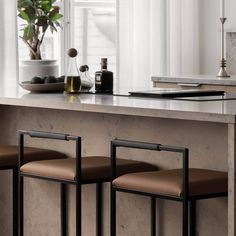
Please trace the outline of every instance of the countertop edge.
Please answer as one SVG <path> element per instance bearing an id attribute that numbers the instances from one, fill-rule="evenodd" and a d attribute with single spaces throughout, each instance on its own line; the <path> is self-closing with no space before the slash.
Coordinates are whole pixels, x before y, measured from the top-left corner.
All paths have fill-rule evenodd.
<path id="1" fill-rule="evenodd" d="M 230 86 L 235 85 L 236 87 L 236 77 L 230 78 L 223 78 L 219 79 L 216 77 L 214 78 L 209 76 L 209 78 L 205 77 L 192 77 L 188 76 L 184 77 L 178 77 L 160 76 L 153 76 L 152 78 L 152 82 L 156 82 L 175 83 L 196 83 L 210 85 L 219 85 Z"/>
<path id="2" fill-rule="evenodd" d="M 27 101 L 27 104 L 22 100 L 18 98 L 0 98 L 0 106 L 17 106 L 35 108 L 49 109 L 70 111 L 87 112 L 102 113 L 106 114 L 123 115 L 145 117 L 159 118 L 170 119 L 175 119 L 195 121 L 210 122 L 223 123 L 232 124 L 236 123 L 236 116 L 232 114 L 222 114 L 201 112 L 183 111 L 174 110 L 156 109 L 147 108 L 131 107 L 120 106 L 108 105 L 86 104 L 80 104 L 66 103 L 64 107 L 62 102 L 52 102 L 45 107 L 43 103 L 38 100 Z"/>

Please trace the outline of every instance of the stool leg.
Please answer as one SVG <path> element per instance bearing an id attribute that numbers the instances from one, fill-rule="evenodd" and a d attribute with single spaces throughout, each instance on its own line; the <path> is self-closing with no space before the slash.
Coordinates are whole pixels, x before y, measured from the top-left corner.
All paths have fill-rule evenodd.
<path id="1" fill-rule="evenodd" d="M 60 184 L 61 200 L 61 236 L 66 236 L 67 234 L 67 198 L 66 185 L 64 184 Z"/>
<path id="2" fill-rule="evenodd" d="M 116 236 L 116 191 L 111 185 L 111 200 L 110 198 L 111 204 L 110 211 L 111 225 L 110 223 L 111 227 L 110 225 L 111 229 L 111 233 L 110 236 Z"/>
<path id="3" fill-rule="evenodd" d="M 24 178 L 23 176 L 19 176 L 18 178 L 19 184 L 18 182 L 19 189 L 18 187 L 19 194 L 18 192 L 19 196 L 18 194 L 19 199 L 18 204 L 19 204 L 18 207 L 18 217 L 19 229 L 18 229 L 20 234 L 18 235 L 23 236 L 24 236 Z"/>
<path id="4" fill-rule="evenodd" d="M 76 236 L 82 236 L 82 231 L 81 226 L 82 228 L 82 224 L 81 220 L 82 222 L 81 209 L 82 211 L 81 206 L 81 185 L 80 183 L 76 183 Z"/>
<path id="5" fill-rule="evenodd" d="M 102 183 L 96 183 L 96 236 L 102 236 Z"/>
<path id="6" fill-rule="evenodd" d="M 183 206 L 183 210 L 182 215 L 183 213 L 182 221 L 183 219 L 182 226 L 182 235 L 184 236 L 188 236 L 188 200 L 184 199 L 182 204 Z"/>
<path id="7" fill-rule="evenodd" d="M 151 197 L 151 236 L 156 236 L 156 199 L 155 197 Z"/>
<path id="8" fill-rule="evenodd" d="M 190 201 L 190 236 L 195 236 L 196 234 L 196 201 L 194 200 L 192 201 Z"/>
<path id="9" fill-rule="evenodd" d="M 13 236 L 18 236 L 18 168 L 14 167 L 12 171 L 13 172 L 12 179 L 12 191 L 13 209 L 12 215 L 13 219 L 12 221 L 13 227 Z"/>

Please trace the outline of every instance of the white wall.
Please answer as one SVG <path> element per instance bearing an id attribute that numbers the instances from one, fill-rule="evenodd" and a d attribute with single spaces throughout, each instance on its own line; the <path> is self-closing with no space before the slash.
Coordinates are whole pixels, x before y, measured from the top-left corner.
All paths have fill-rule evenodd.
<path id="1" fill-rule="evenodd" d="M 219 71 L 220 50 L 221 46 L 220 37 L 220 24 L 219 20 L 220 12 L 220 0 L 199 0 L 200 5 L 199 14 L 199 29 L 200 51 L 200 74 L 215 74 Z M 227 20 L 225 24 L 226 31 L 231 31 L 236 32 L 236 0 L 225 0 L 226 8 L 226 14 Z"/>
<path id="2" fill-rule="evenodd" d="M 219 19 L 220 11 L 220 0 L 199 0 L 199 74 L 210 74 L 212 75 L 217 74 L 219 69 L 220 53 L 221 44 L 220 39 L 220 23 Z M 236 13 L 235 15 L 236 7 L 236 0 L 226 0 L 226 15 L 228 19 L 226 22 L 226 29 L 228 30 L 232 29 L 232 30 L 236 31 Z"/>
<path id="3" fill-rule="evenodd" d="M 228 21 L 226 26 L 226 30 L 236 32 L 236 1 L 234 0 L 226 0 L 226 13 L 227 21 Z"/>

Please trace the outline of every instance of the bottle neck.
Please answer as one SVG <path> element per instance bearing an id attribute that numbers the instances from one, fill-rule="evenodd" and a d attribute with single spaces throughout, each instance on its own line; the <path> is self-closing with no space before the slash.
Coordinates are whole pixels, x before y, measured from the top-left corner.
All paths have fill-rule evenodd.
<path id="1" fill-rule="evenodd" d="M 89 71 L 87 70 L 84 72 L 87 77 L 89 75 Z"/>
<path id="2" fill-rule="evenodd" d="M 102 64 L 101 67 L 102 72 L 103 71 L 107 71 L 107 64 Z"/>
<path id="3" fill-rule="evenodd" d="M 69 76 L 78 76 L 79 74 L 79 70 L 78 70 L 76 57 L 69 57 L 68 64 L 67 72 L 66 75 Z"/>

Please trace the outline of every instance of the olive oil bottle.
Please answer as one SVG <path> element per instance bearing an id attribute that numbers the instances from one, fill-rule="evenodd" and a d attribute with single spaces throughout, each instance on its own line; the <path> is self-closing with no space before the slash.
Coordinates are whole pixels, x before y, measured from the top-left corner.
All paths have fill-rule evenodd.
<path id="1" fill-rule="evenodd" d="M 65 92 L 68 93 L 72 94 L 79 93 L 81 90 L 81 80 L 80 73 L 77 66 L 76 59 L 78 53 L 76 49 L 72 48 L 68 50 L 69 61 L 68 68 L 66 73 L 65 82 Z"/>

